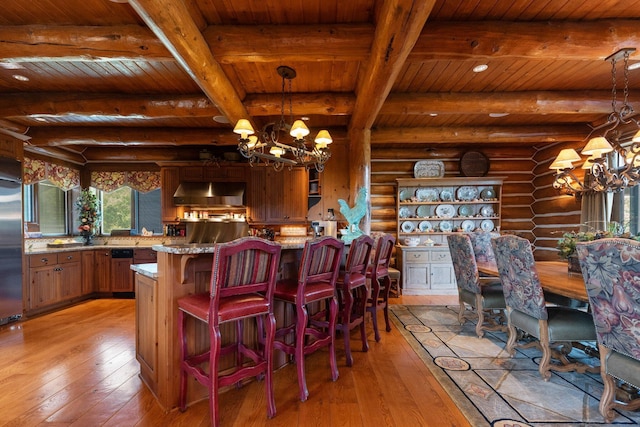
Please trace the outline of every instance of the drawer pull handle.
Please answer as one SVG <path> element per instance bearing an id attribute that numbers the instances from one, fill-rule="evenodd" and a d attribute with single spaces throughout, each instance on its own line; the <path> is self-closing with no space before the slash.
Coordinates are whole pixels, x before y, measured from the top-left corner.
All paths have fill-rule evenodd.
<path id="1" fill-rule="evenodd" d="M 41 258 L 41 262 L 43 263 L 47 263 L 48 262 L 48 258 Z"/>

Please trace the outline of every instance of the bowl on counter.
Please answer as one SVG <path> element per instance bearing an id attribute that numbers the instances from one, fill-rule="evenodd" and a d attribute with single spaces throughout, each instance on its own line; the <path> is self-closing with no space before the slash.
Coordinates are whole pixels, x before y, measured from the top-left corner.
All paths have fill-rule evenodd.
<path id="1" fill-rule="evenodd" d="M 404 239 L 404 241 L 405 245 L 413 247 L 418 246 L 420 242 L 420 238 L 418 237 L 408 237 Z"/>

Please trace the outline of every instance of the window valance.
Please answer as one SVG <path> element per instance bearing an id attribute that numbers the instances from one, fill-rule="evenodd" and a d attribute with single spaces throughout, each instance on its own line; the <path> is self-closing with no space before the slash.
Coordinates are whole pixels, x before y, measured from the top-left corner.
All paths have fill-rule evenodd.
<path id="1" fill-rule="evenodd" d="M 91 171 L 91 186 L 105 192 L 111 192 L 121 187 L 126 186 L 138 191 L 144 193 L 160 188 L 161 184 L 160 172 L 144 171 Z"/>
<path id="2" fill-rule="evenodd" d="M 63 190 L 66 191 L 79 186 L 80 184 L 80 175 L 79 170 L 70 168 L 66 166 L 59 165 L 36 159 L 25 157 L 23 165 L 23 182 L 25 185 L 32 184 L 42 181 L 47 180 Z"/>

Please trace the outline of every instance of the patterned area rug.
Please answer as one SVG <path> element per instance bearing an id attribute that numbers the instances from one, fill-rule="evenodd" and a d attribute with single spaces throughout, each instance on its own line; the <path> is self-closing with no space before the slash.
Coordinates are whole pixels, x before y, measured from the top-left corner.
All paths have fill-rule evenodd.
<path id="1" fill-rule="evenodd" d="M 599 374 L 558 373 L 554 371 L 550 380 L 546 383 L 538 373 L 539 349 L 517 349 L 515 358 L 510 358 L 504 349 L 508 334 L 501 332 L 486 332 L 481 340 L 475 334 L 475 325 L 468 321 L 462 326 L 457 321 L 457 306 L 417 306 L 391 305 L 391 310 L 394 323 L 446 390 L 473 426 L 589 426 L 610 425 L 640 425 L 640 412 L 619 412 L 612 424 L 605 423 L 598 410 L 599 398 L 602 391 L 602 382 Z M 599 365 L 599 359 L 590 358 L 578 350 L 573 350 L 570 356 L 583 359 L 586 364 Z"/>

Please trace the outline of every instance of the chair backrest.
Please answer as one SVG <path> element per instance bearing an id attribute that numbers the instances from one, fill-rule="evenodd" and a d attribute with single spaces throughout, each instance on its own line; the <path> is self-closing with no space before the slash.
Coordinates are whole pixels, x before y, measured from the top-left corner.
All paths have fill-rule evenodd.
<path id="1" fill-rule="evenodd" d="M 512 309 L 523 312 L 540 320 L 548 319 L 545 299 L 536 269 L 533 253 L 530 242 L 526 239 L 512 235 L 505 235 L 491 239 L 505 299 L 506 306 Z"/>
<path id="2" fill-rule="evenodd" d="M 335 284 L 339 271 L 342 254 L 344 247 L 344 242 L 335 238 L 328 236 L 308 241 L 305 244 L 299 269 L 298 280 L 298 294 L 303 295 L 306 284 L 312 282 L 325 282 Z"/>
<path id="3" fill-rule="evenodd" d="M 372 265 L 372 280 L 376 281 L 381 277 L 388 276 L 388 270 L 392 255 L 396 240 L 393 235 L 386 233 L 378 238 L 377 246 L 375 246 L 375 253 Z"/>
<path id="4" fill-rule="evenodd" d="M 479 275 L 470 238 L 468 235 L 460 233 L 447 234 L 447 240 L 456 278 L 457 287 L 476 294 L 480 293 Z"/>
<path id="5" fill-rule="evenodd" d="M 619 352 L 640 360 L 640 242 L 627 239 L 606 238 L 589 242 L 578 243 L 576 248 L 582 270 L 596 329 L 597 343 Z"/>
<path id="6" fill-rule="evenodd" d="M 256 293 L 264 293 L 268 300 L 272 300 L 280 260 L 281 246 L 277 243 L 254 237 L 245 237 L 236 240 L 215 245 L 214 252 L 210 292 L 216 307 L 220 298 L 229 296 Z"/>
<path id="7" fill-rule="evenodd" d="M 468 233 L 473 249 L 473 251 L 476 262 L 490 263 L 495 264 L 495 257 L 491 243 L 491 239 L 494 237 L 498 237 L 501 235 L 495 232 L 478 231 L 474 232 Z"/>
<path id="8" fill-rule="evenodd" d="M 370 263 L 370 256 L 373 246 L 373 239 L 367 235 L 360 236 L 351 243 L 345 266 L 345 276 L 353 277 L 355 275 L 362 276 L 363 280 L 365 278 L 367 269 Z"/>

